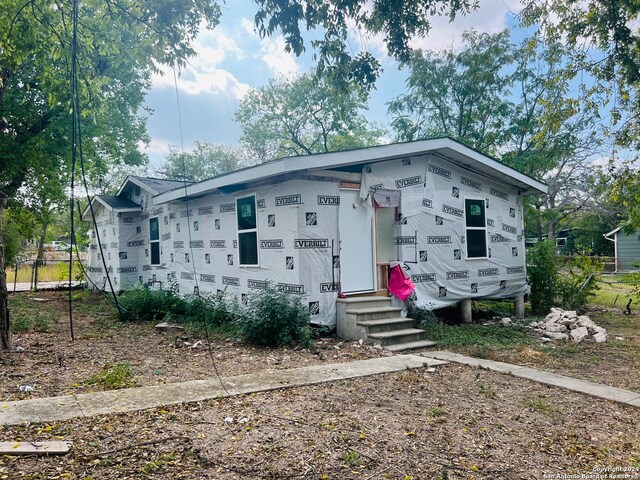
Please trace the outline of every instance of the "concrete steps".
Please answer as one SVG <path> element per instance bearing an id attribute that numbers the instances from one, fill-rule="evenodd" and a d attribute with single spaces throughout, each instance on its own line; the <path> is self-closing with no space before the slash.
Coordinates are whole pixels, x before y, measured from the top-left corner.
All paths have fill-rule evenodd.
<path id="1" fill-rule="evenodd" d="M 412 328 L 383 332 L 375 333 L 371 333 L 368 335 L 368 339 L 383 346 L 399 344 L 405 344 L 411 342 L 419 341 L 425 339 L 426 333 L 424 330 Z"/>
<path id="2" fill-rule="evenodd" d="M 390 297 L 369 296 L 371 297 L 351 297 L 337 300 L 337 332 L 339 337 L 350 340 L 367 340 L 380 345 L 391 351 L 400 351 L 419 348 L 424 348 L 434 346 L 435 342 L 428 341 L 424 330 L 413 328 L 413 319 L 400 317 L 401 308 L 390 306 Z"/>

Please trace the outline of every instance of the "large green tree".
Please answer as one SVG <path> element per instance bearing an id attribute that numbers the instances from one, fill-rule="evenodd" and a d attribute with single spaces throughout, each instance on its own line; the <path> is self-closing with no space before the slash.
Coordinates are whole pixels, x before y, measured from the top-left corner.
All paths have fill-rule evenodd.
<path id="1" fill-rule="evenodd" d="M 506 163 L 548 184 L 550 194 L 527 199 L 526 220 L 534 223 L 538 237 L 545 233 L 553 237 L 577 212 L 593 203 L 591 189 L 593 169 L 591 163 L 601 144 L 597 113 L 591 92 L 588 98 L 583 92 L 588 86 L 581 85 L 576 96 L 572 91 L 575 72 L 568 70 L 565 49 L 558 43 L 547 44 L 534 36 L 516 47 L 506 31 L 491 35 L 468 32 L 463 35 L 464 44 L 461 50 L 415 53 L 409 62 L 410 74 L 407 81 L 408 91 L 389 104 L 389 111 L 397 138 L 405 141 L 438 136 L 450 136 L 486 153 L 498 156 Z"/>
<path id="2" fill-rule="evenodd" d="M 508 133 L 504 128 L 511 113 L 512 104 L 508 99 L 511 80 L 504 70 L 514 61 L 514 47 L 511 43 L 508 30 L 494 35 L 469 31 L 463 34 L 464 49 L 460 52 L 451 48 L 439 51 L 416 51 L 408 61 L 410 73 L 407 82 L 407 92 L 389 103 L 389 113 L 392 118 L 391 124 L 398 140 L 408 141 L 439 136 L 448 136 L 466 143 L 475 148 L 488 153 L 493 153 L 502 146 Z"/>
<path id="3" fill-rule="evenodd" d="M 176 147 L 171 147 L 166 155 L 160 170 L 163 177 L 174 179 L 183 179 L 188 181 L 195 182 L 210 178 L 248 166 L 250 162 L 244 150 L 233 146 L 203 142 L 196 142 L 193 151 L 183 152 Z"/>
<path id="4" fill-rule="evenodd" d="M 241 102 L 235 114 L 235 119 L 240 123 L 243 133 L 241 140 L 244 146 L 252 157 L 261 162 L 284 156 L 301 155 L 333 151 L 343 149 L 365 147 L 378 142 L 382 134 L 381 130 L 367 121 L 363 114 L 368 96 L 357 85 L 351 84 L 349 89 L 342 89 L 326 79 L 317 79 L 307 74 L 294 78 L 273 78 L 266 86 L 255 89 L 247 94 Z"/>
<path id="5" fill-rule="evenodd" d="M 146 140 L 144 119 L 138 115 L 151 73 L 161 64 L 181 65 L 194 52 L 190 46 L 205 19 L 209 27 L 218 21 L 219 9 L 216 0 L 194 0 L 183 2 L 160 0 L 152 2 L 140 0 L 66 0 L 5 0 L 0 11 L 0 219 L 8 202 L 15 199 L 19 191 L 38 195 L 37 179 L 45 179 L 53 175 L 65 175 L 68 181 L 72 134 L 71 125 L 72 112 L 81 119 L 83 146 L 86 170 L 96 172 L 107 169 L 110 162 L 142 163 L 146 160 L 138 151 L 138 142 Z M 10 328 L 2 243 L 2 227 L 0 223 L 0 344 L 8 349 Z M 71 70 L 77 71 L 77 101 L 71 101 Z M 74 16 L 74 5 L 79 7 L 79 16 Z"/>
<path id="6" fill-rule="evenodd" d="M 636 0 L 590 0 L 581 2 L 560 0 L 525 0 L 521 20 L 524 26 L 538 26 L 547 40 L 555 42 L 562 41 L 570 57 L 570 67 L 575 71 L 582 71 L 595 77 L 606 89 L 613 106 L 611 114 L 611 126 L 619 144 L 637 148 L 640 144 L 640 32 L 638 26 L 640 7 Z"/>

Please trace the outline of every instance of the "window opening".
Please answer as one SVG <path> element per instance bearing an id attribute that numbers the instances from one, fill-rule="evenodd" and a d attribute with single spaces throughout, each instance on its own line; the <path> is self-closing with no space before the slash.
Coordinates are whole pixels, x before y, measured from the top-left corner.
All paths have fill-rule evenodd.
<path id="1" fill-rule="evenodd" d="M 487 258 L 487 241 L 486 222 L 485 201 L 480 199 L 465 199 L 466 244 L 467 258 Z"/>
<path id="2" fill-rule="evenodd" d="M 258 266 L 258 239 L 257 222 L 256 199 L 254 194 L 250 196 L 242 197 L 236 199 L 236 209 L 237 225 L 239 266 Z"/>

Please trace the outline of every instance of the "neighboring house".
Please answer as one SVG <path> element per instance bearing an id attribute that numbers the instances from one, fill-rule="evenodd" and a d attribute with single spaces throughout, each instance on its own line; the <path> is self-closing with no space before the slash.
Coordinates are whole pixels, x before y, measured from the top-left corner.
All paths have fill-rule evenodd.
<path id="1" fill-rule="evenodd" d="M 576 229 L 573 228 L 569 229 L 564 229 L 557 232 L 555 237 L 555 241 L 558 253 L 561 253 L 563 249 L 567 246 L 570 236 L 571 231 Z M 525 246 L 527 249 L 532 247 L 536 245 L 539 241 L 537 237 L 525 237 Z M 549 235 L 545 232 L 542 236 L 542 240 L 546 240 Z"/>
<path id="2" fill-rule="evenodd" d="M 497 161 L 448 138 L 444 138 L 339 152 L 280 159 L 188 185 L 178 181 L 128 177 L 115 197 L 96 196 L 92 201 L 97 225 L 92 230 L 88 275 L 95 288 L 108 288 L 103 261 L 116 289 L 127 289 L 141 283 L 165 287 L 174 283 L 181 293 L 229 291 L 241 298 L 271 282 L 283 291 L 302 295 L 316 324 L 335 325 L 337 295 L 372 294 L 386 290 L 389 261 L 402 261 L 416 288 L 416 303 L 430 310 L 473 298 L 518 298 L 526 291 L 522 197 L 547 192 L 547 186 Z M 91 222 L 91 213 L 87 207 L 82 218 Z"/>
<path id="3" fill-rule="evenodd" d="M 606 239 L 614 242 L 615 271 L 618 272 L 630 271 L 638 268 L 635 264 L 640 263 L 640 229 L 637 229 L 634 233 L 630 234 L 623 231 L 621 226 L 603 235 Z"/>

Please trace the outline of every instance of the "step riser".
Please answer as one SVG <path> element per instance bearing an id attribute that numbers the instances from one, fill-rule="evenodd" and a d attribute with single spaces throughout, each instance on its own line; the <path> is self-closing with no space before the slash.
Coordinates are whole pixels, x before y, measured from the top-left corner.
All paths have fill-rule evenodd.
<path id="1" fill-rule="evenodd" d="M 355 321 L 360 322 L 370 320 L 377 320 L 391 318 L 396 318 L 400 316 L 398 311 L 382 311 L 378 312 L 354 313 L 350 313 L 346 314 L 355 316 Z"/>
<path id="2" fill-rule="evenodd" d="M 385 346 L 424 340 L 426 339 L 426 331 L 421 333 L 415 333 L 397 336 L 395 337 L 380 339 L 369 337 L 369 340 L 384 347 Z"/>
<path id="3" fill-rule="evenodd" d="M 387 332 L 406 329 L 408 328 L 412 328 L 413 323 L 412 319 L 402 323 L 386 324 L 369 326 L 365 325 L 361 325 L 366 328 L 367 328 L 368 334 Z"/>
<path id="4" fill-rule="evenodd" d="M 380 297 L 380 299 L 371 300 L 353 301 L 348 302 L 350 303 L 345 303 L 346 307 L 346 310 L 358 309 L 371 308 L 375 308 L 390 307 L 390 298 Z"/>

